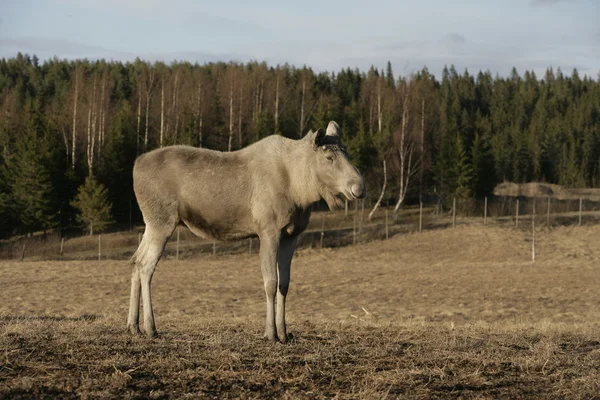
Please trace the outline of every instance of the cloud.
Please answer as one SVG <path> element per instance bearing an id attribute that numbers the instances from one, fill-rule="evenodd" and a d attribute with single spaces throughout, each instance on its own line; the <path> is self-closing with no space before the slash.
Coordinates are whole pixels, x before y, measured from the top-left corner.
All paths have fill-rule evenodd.
<path id="1" fill-rule="evenodd" d="M 530 3 L 531 6 L 551 6 L 555 5 L 559 3 L 572 3 L 575 1 L 573 0 L 531 0 Z"/>
<path id="2" fill-rule="evenodd" d="M 369 49 L 359 48 L 359 51 L 332 54 L 327 67 L 337 69 L 341 66 L 357 67 L 363 71 L 368 69 L 370 65 L 380 68 L 384 68 L 388 60 L 392 63 L 395 72 L 404 75 L 415 73 L 425 66 L 437 77 L 441 78 L 441 72 L 444 66 L 453 65 L 460 74 L 466 69 L 472 74 L 486 70 L 505 76 L 509 75 L 514 66 L 521 75 L 526 71 L 533 71 L 541 78 L 548 67 L 561 68 L 564 74 L 570 74 L 573 68 L 577 68 L 579 72 L 592 76 L 596 75 L 593 65 L 598 63 L 592 54 L 599 54 L 600 47 L 593 45 L 583 45 L 575 46 L 557 43 L 542 46 L 538 43 L 504 44 L 491 45 L 488 41 L 467 40 L 459 45 L 454 45 L 448 36 L 444 36 L 442 40 L 426 40 L 382 43 Z M 347 54 L 354 54 L 350 58 Z"/>
<path id="3" fill-rule="evenodd" d="M 77 59 L 86 58 L 91 60 L 102 59 L 125 61 L 132 61 L 138 58 L 153 62 L 160 61 L 168 63 L 175 61 L 182 61 L 197 62 L 201 64 L 211 62 L 227 62 L 231 61 L 242 62 L 249 62 L 255 58 L 250 55 L 232 52 L 228 53 L 222 52 L 183 51 L 140 53 L 120 51 L 100 46 L 89 45 L 66 39 L 38 37 L 22 37 L 20 38 L 0 38 L 0 57 L 14 57 L 18 52 L 38 55 L 41 60 L 47 60 L 55 56 L 61 59 Z"/>
<path id="4" fill-rule="evenodd" d="M 456 33 L 448 33 L 444 38 L 445 41 L 448 41 L 454 44 L 458 44 L 459 45 L 464 44 L 466 43 L 466 39 L 463 35 Z"/>
<path id="5" fill-rule="evenodd" d="M 212 62 L 228 62 L 232 61 L 237 62 L 247 62 L 252 60 L 252 57 L 244 54 L 232 53 L 217 53 L 190 51 L 177 51 L 179 52 L 157 53 L 143 54 L 139 56 L 142 59 L 150 61 L 161 61 L 168 64 L 174 61 L 188 61 L 192 63 L 196 62 L 200 64 Z"/>
<path id="6" fill-rule="evenodd" d="M 133 53 L 118 51 L 95 45 L 88 45 L 67 39 L 59 38 L 37 37 L 18 37 L 16 38 L 0 38 L 0 46 L 3 56 L 8 56 L 17 52 L 35 54 L 42 58 L 49 58 L 55 55 L 61 57 L 72 58 L 76 57 L 81 58 L 85 57 L 92 58 L 105 58 L 109 57 L 120 58 L 129 58 Z"/>

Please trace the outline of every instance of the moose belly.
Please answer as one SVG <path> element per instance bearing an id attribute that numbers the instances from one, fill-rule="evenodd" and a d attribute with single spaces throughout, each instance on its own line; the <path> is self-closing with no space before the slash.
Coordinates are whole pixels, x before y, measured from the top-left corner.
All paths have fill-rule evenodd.
<path id="1" fill-rule="evenodd" d="M 211 237 L 220 240 L 232 240 L 248 238 L 257 236 L 251 223 L 251 218 L 238 210 L 221 207 L 220 209 L 208 210 L 203 210 L 188 206 L 184 206 L 180 208 L 180 220 L 196 235 L 204 238 Z"/>

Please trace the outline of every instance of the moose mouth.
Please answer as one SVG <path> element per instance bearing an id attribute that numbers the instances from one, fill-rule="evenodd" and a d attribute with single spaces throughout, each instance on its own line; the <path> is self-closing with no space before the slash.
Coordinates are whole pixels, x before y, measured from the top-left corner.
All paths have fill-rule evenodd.
<path id="1" fill-rule="evenodd" d="M 364 196 L 358 195 L 356 195 L 353 191 L 351 187 L 349 190 L 345 190 L 337 195 L 341 199 L 343 194 L 343 196 L 347 199 L 350 200 L 356 200 L 364 198 Z"/>
<path id="2" fill-rule="evenodd" d="M 325 191 L 322 196 L 332 211 L 340 209 L 345 207 L 345 203 L 349 200 L 357 200 L 363 197 L 356 196 L 350 188 L 348 189 L 344 189 L 336 193 L 336 191 Z"/>
<path id="3" fill-rule="evenodd" d="M 335 204 L 335 207 L 338 209 L 345 207 L 345 203 L 348 201 L 351 201 L 359 199 L 359 197 L 355 196 L 352 192 L 351 190 L 347 191 L 344 191 L 333 195 L 333 199 Z"/>

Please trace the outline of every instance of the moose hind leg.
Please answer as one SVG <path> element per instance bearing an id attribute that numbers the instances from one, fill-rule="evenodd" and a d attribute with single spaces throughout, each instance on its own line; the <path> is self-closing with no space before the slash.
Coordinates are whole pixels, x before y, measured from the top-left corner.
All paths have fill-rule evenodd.
<path id="1" fill-rule="evenodd" d="M 291 262 L 295 248 L 296 242 L 296 237 L 283 237 L 280 242 L 277 261 L 278 263 L 278 281 L 276 303 L 276 323 L 277 335 L 280 342 L 285 343 L 287 340 L 287 335 L 285 317 L 285 312 L 286 298 L 290 281 L 290 276 Z"/>
<path id="2" fill-rule="evenodd" d="M 143 306 L 143 315 L 144 323 L 143 330 L 148 337 L 157 337 L 151 298 L 151 283 L 155 268 L 164 250 L 165 246 L 175 227 L 169 226 L 169 229 L 158 229 L 147 226 L 142 242 L 143 246 L 143 251 L 138 258 L 138 273 L 140 284 Z"/>
<path id="3" fill-rule="evenodd" d="M 141 287 L 140 281 L 140 277 L 138 265 L 136 261 L 136 256 L 140 249 L 138 249 L 132 258 L 131 262 L 132 266 L 131 289 L 129 311 L 127 326 L 128 331 L 133 335 L 137 335 L 141 334 L 139 327 L 139 311 Z"/>

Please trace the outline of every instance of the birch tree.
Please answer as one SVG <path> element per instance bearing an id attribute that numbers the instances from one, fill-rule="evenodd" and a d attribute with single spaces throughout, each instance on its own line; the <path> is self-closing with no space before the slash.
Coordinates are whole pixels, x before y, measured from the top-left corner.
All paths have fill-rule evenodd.
<path id="1" fill-rule="evenodd" d="M 379 208 L 383 198 L 384 197 L 387 184 L 387 174 L 386 161 L 384 158 L 383 163 L 383 183 L 381 192 L 379 197 L 376 203 L 370 213 L 368 217 L 369 221 L 371 221 L 372 217 L 378 208 Z"/>
<path id="2" fill-rule="evenodd" d="M 198 146 L 201 147 L 203 146 L 203 124 L 204 104 L 203 81 L 203 77 L 201 72 L 196 74 L 196 100 L 195 115 L 196 125 L 198 132 Z"/>
<path id="3" fill-rule="evenodd" d="M 79 86 L 81 78 L 82 72 L 80 66 L 76 65 L 74 70 L 73 99 L 73 107 L 72 130 L 72 138 L 71 143 L 72 147 L 71 154 L 71 167 L 74 171 L 75 168 L 77 151 L 76 153 L 77 143 L 77 112 L 79 100 Z"/>
<path id="4" fill-rule="evenodd" d="M 151 99 L 152 92 L 154 87 L 155 75 L 155 68 L 149 64 L 146 64 L 145 71 L 146 74 L 145 85 L 146 105 L 145 120 L 144 147 L 145 152 L 148 147 L 149 125 L 149 119 Z"/>
<path id="5" fill-rule="evenodd" d="M 88 176 L 93 176 L 94 158 L 94 151 L 96 135 L 96 96 L 97 76 L 94 72 L 91 97 L 88 100 L 88 114 L 86 152 L 87 156 L 88 172 Z"/>
<path id="6" fill-rule="evenodd" d="M 410 95 L 411 85 L 409 79 L 401 86 L 403 89 L 402 116 L 400 129 L 396 133 L 394 139 L 396 143 L 396 151 L 398 156 L 399 170 L 399 185 L 398 200 L 394 209 L 394 215 L 396 215 L 401 205 L 404 201 L 416 170 L 416 164 L 413 155 L 415 151 L 415 142 L 411 134 L 409 125 L 410 121 Z"/>
<path id="7" fill-rule="evenodd" d="M 160 123 L 159 147 L 163 148 L 164 134 L 165 119 L 164 110 L 165 86 L 165 83 L 164 70 L 161 79 L 161 104 Z"/>

